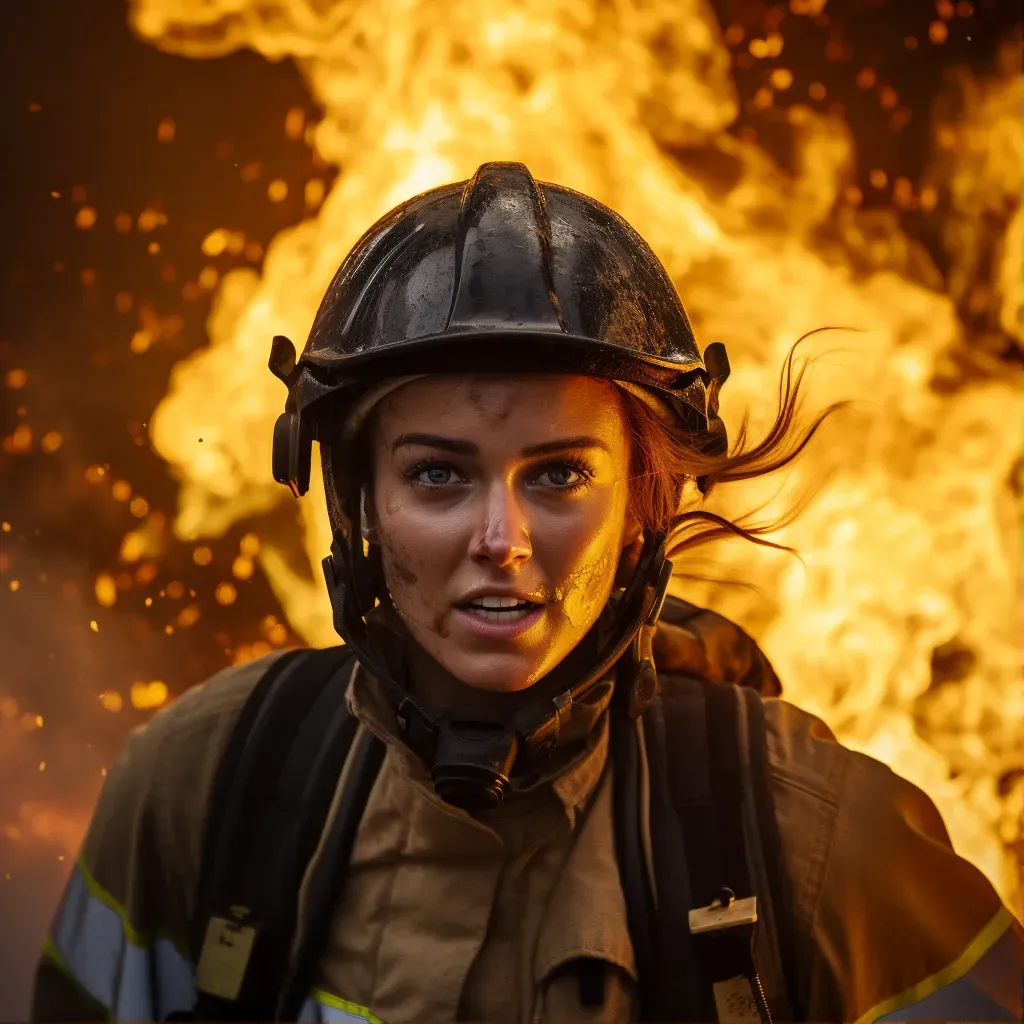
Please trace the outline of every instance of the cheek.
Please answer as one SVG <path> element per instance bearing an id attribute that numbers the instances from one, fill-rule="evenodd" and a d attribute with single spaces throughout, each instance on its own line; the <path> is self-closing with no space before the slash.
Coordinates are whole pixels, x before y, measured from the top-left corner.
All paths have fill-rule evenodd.
<path id="1" fill-rule="evenodd" d="M 595 502 L 581 509 L 579 515 L 551 524 L 541 551 L 536 544 L 534 552 L 545 564 L 546 574 L 555 586 L 556 595 L 568 620 L 576 628 L 589 628 L 597 618 L 612 589 L 621 549 L 625 502 L 615 490 L 602 502 Z"/>
<path id="2" fill-rule="evenodd" d="M 429 583 L 430 566 L 415 554 L 415 549 L 404 543 L 402 538 L 388 531 L 381 545 L 381 557 L 384 579 L 392 604 L 402 620 L 411 628 L 416 629 L 420 626 L 428 628 L 436 616 L 431 614 L 429 596 L 433 590 Z"/>
<path id="3" fill-rule="evenodd" d="M 400 590 L 406 587 L 413 587 L 419 580 L 419 567 L 413 567 L 407 554 L 404 549 L 390 547 L 383 552 L 383 562 L 386 580 L 390 591 Z"/>
<path id="4" fill-rule="evenodd" d="M 415 593 L 425 576 L 429 576 L 430 566 L 423 558 L 423 546 L 414 543 L 414 532 L 401 528 L 401 523 L 391 523 L 384 521 L 381 525 L 381 553 L 385 579 L 394 600 L 402 600 Z"/>
<path id="5" fill-rule="evenodd" d="M 404 501 L 397 494 L 380 494 L 378 522 L 384 578 L 396 610 L 409 625 L 420 625 L 435 630 L 438 610 L 444 603 L 447 583 L 459 559 L 460 543 L 450 525 L 416 507 L 414 502 Z"/>

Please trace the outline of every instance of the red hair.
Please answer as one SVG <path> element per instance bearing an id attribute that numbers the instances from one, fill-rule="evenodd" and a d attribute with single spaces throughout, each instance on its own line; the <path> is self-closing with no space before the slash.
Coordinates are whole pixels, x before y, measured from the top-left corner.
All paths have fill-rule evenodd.
<path id="1" fill-rule="evenodd" d="M 824 421 L 846 403 L 834 403 L 802 430 L 795 425 L 801 407 L 807 363 L 794 370 L 794 357 L 803 337 L 790 349 L 779 377 L 777 416 L 763 438 L 755 443 L 749 440 L 747 420 L 741 423 L 728 453 L 714 457 L 703 452 L 704 435 L 682 432 L 665 423 L 649 405 L 628 391 L 616 388 L 631 440 L 630 509 L 633 520 L 647 529 L 668 534 L 667 554 L 671 557 L 696 546 L 731 535 L 765 546 L 793 550 L 763 538 L 793 520 L 798 508 L 773 521 L 750 525 L 748 515 L 734 521 L 701 509 L 679 512 L 685 480 L 703 478 L 705 496 L 717 485 L 765 476 L 786 467 L 802 452 Z"/>

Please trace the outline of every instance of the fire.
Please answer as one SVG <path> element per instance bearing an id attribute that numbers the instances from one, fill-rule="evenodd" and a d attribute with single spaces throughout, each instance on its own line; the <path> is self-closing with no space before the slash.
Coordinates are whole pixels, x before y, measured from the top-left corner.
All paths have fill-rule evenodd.
<path id="1" fill-rule="evenodd" d="M 15 842 L 26 842 L 37 840 L 56 845 L 65 852 L 58 858 L 63 860 L 65 855 L 73 857 L 80 848 L 85 835 L 88 818 L 80 813 L 73 813 L 37 802 L 24 802 L 19 806 L 16 820 L 5 825 L 3 832 L 4 837 Z M 41 762 L 40 771 L 44 768 L 46 762 Z"/>
<path id="2" fill-rule="evenodd" d="M 339 5 L 300 0 L 134 0 L 130 16 L 135 32 L 168 52 L 208 58 L 250 46 L 270 59 L 295 58 L 325 115 L 311 135 L 322 158 L 344 169 L 312 218 L 277 235 L 267 250 L 263 273 L 237 269 L 221 279 L 209 323 L 210 345 L 177 367 L 170 391 L 152 419 L 152 439 L 182 478 L 177 533 L 186 539 L 208 538 L 292 499 L 269 476 L 271 430 L 285 393 L 265 367 L 272 335 L 304 339 L 327 281 L 362 230 L 396 203 L 430 186 L 467 177 L 485 160 L 522 159 L 538 177 L 589 193 L 622 213 L 652 244 L 676 281 L 702 341 L 724 340 L 735 368 L 722 402 L 727 423 L 750 411 L 755 429 L 768 416 L 782 357 L 795 338 L 818 326 L 852 326 L 858 333 L 834 334 L 811 382 L 813 401 L 857 400 L 790 474 L 784 495 L 770 481 L 718 499 L 717 509 L 734 514 L 761 503 L 770 511 L 824 481 L 803 515 L 776 538 L 799 548 L 803 563 L 735 544 L 716 553 L 718 572 L 758 584 L 767 601 L 732 588 L 689 587 L 686 594 L 737 619 L 759 638 L 784 679 L 789 699 L 822 716 L 846 744 L 878 757 L 929 792 L 944 815 L 957 850 L 981 867 L 1009 902 L 1020 899 L 1014 850 L 1021 842 L 1019 626 L 1014 565 L 1018 564 L 1016 473 L 1021 453 L 1021 399 L 1016 380 L 968 354 L 967 330 L 1020 332 L 1019 83 L 1010 72 L 989 82 L 961 82 L 958 113 L 935 130 L 965 145 L 938 147 L 922 209 L 948 195 L 946 223 L 956 233 L 954 286 L 948 295 L 938 272 L 888 215 L 859 213 L 836 203 L 849 186 L 855 146 L 843 124 L 796 105 L 788 111 L 793 166 L 783 171 L 757 146 L 726 133 L 738 104 L 720 31 L 703 0 L 511 0 L 483 5 L 471 0 L 355 0 Z M 317 566 L 330 545 L 319 480 L 298 507 L 302 539 L 264 538 L 257 556 L 294 628 L 313 645 L 337 642 Z M 203 247 L 227 245 L 231 232 L 221 227 Z M 823 1 L 790 5 L 795 15 L 820 11 Z M 1017 211 L 993 228 L 990 210 Z M 782 50 L 779 34 L 758 43 Z"/>

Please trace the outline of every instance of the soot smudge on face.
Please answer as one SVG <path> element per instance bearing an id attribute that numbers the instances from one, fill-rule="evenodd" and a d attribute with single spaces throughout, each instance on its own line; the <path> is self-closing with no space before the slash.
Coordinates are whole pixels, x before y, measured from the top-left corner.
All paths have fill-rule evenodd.
<path id="1" fill-rule="evenodd" d="M 432 622 L 427 616 L 422 619 L 410 613 L 408 609 L 403 610 L 403 602 L 396 601 L 394 595 L 396 591 L 401 593 L 403 589 L 409 589 L 418 583 L 418 575 L 401 561 L 387 557 L 384 561 L 384 576 L 392 606 L 411 633 L 413 625 L 418 625 L 444 639 L 448 637 L 450 632 L 444 625 L 445 611 L 441 610 Z"/>
<path id="2" fill-rule="evenodd" d="M 438 613 L 433 623 L 430 627 L 435 634 L 442 639 L 446 639 L 450 634 L 450 630 L 445 624 L 447 614 L 446 610 L 442 609 Z"/>
<path id="3" fill-rule="evenodd" d="M 385 581 L 391 593 L 409 590 L 418 584 L 419 576 L 409 565 L 409 552 L 401 545 L 390 544 L 388 548 L 384 560 Z M 442 608 L 433 620 L 425 616 L 422 621 L 416 618 L 415 622 L 442 639 L 449 637 L 450 631 L 445 625 L 447 610 Z M 407 626 L 412 625 L 411 616 L 402 612 L 392 596 L 392 603 L 399 612 L 400 617 L 407 621 Z"/>
<path id="4" fill-rule="evenodd" d="M 401 562 L 394 563 L 394 574 L 399 582 L 409 586 L 415 585 L 418 581 L 418 575 L 410 568 Z"/>
<path id="5" fill-rule="evenodd" d="M 410 587 L 415 585 L 418 581 L 418 575 L 408 564 L 408 553 L 403 547 L 395 545 L 389 545 L 384 559 L 386 580 L 389 588 L 393 588 L 397 583 Z"/>
<path id="6" fill-rule="evenodd" d="M 502 396 L 497 402 L 492 394 L 489 401 L 482 393 L 478 385 L 470 385 L 467 390 L 467 400 L 473 407 L 483 414 L 499 422 L 504 422 L 510 416 L 514 402 L 512 392 Z"/>

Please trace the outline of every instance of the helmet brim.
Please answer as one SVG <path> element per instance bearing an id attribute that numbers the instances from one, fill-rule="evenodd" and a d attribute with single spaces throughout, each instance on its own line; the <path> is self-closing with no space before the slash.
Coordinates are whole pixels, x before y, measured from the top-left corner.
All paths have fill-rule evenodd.
<path id="1" fill-rule="evenodd" d="M 305 352 L 298 363 L 297 411 L 301 413 L 332 395 L 339 397 L 361 391 L 371 382 L 394 376 L 491 373 L 509 374 L 560 373 L 626 381 L 660 391 L 693 407 L 701 416 L 706 413 L 704 390 L 709 378 L 703 361 L 662 359 L 611 343 L 551 330 L 533 330 L 512 326 L 420 337 L 390 345 L 337 354 L 328 347 L 318 352 Z"/>

